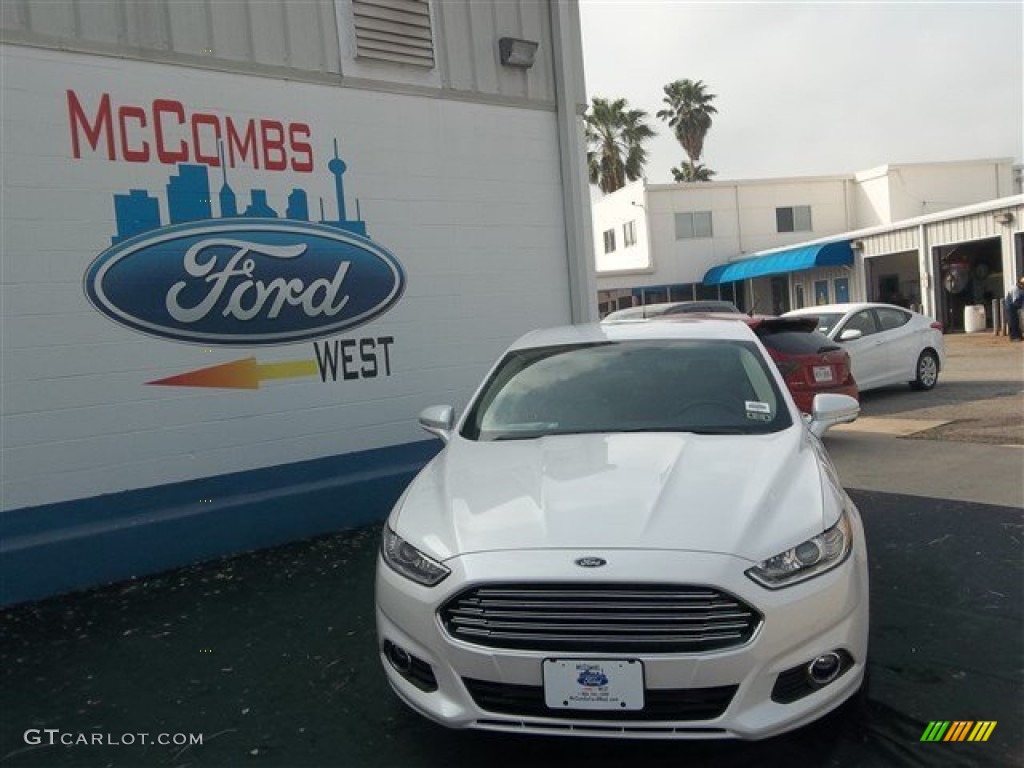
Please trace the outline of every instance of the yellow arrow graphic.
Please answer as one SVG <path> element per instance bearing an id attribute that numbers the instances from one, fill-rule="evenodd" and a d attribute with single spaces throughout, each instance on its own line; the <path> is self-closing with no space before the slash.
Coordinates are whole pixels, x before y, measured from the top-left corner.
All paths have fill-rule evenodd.
<path id="1" fill-rule="evenodd" d="M 254 356 L 244 359 L 200 369 L 149 382 L 150 385 L 240 389 L 259 389 L 261 381 L 290 378 L 297 378 L 317 375 L 319 369 L 316 360 L 306 360 L 259 363 Z"/>

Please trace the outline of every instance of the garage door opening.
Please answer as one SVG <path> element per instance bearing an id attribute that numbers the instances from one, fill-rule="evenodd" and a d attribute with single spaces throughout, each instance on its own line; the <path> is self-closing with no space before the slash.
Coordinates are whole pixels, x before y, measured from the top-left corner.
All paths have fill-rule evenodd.
<path id="1" fill-rule="evenodd" d="M 992 303 L 1003 296 L 1003 266 L 1001 241 L 998 237 L 984 240 L 939 247 L 934 250 L 937 266 L 935 274 L 939 276 L 938 302 L 939 317 L 948 331 L 963 331 L 965 327 L 965 315 L 969 307 L 983 305 L 985 314 L 985 328 L 993 329 Z"/>

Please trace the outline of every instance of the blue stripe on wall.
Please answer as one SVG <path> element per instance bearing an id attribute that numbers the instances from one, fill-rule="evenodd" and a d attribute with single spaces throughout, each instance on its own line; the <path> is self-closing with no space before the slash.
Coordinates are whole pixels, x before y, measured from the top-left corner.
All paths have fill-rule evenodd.
<path id="1" fill-rule="evenodd" d="M 8 605 L 147 574 L 222 555 L 251 550 L 383 520 L 412 477 L 441 449 L 440 441 L 430 440 L 302 462 L 0 513 L 0 605 Z"/>

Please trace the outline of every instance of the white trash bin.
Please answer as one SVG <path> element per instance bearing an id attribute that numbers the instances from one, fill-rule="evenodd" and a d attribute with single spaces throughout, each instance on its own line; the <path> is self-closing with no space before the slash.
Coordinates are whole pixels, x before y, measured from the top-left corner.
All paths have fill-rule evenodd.
<path id="1" fill-rule="evenodd" d="M 986 316 L 984 304 L 981 305 L 970 305 L 965 307 L 964 314 L 964 324 L 966 333 L 974 333 L 986 331 Z"/>

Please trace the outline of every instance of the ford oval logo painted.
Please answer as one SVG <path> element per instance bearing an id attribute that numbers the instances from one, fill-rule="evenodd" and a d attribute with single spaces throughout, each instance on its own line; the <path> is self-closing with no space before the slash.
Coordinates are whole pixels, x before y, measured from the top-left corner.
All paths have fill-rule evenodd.
<path id="1" fill-rule="evenodd" d="M 586 568 L 595 568 L 604 566 L 608 562 L 604 559 L 599 557 L 582 557 L 575 560 L 574 563 L 578 566 Z"/>
<path id="2" fill-rule="evenodd" d="M 386 312 L 400 299 L 405 287 L 405 276 L 399 261 L 383 247 L 360 235 L 333 227 L 297 220 L 218 219 L 169 226 L 119 242 L 99 255 L 86 271 L 84 291 L 95 308 L 113 320 L 142 333 L 189 343 L 248 346 L 292 343 L 332 335 L 363 324 Z"/>

